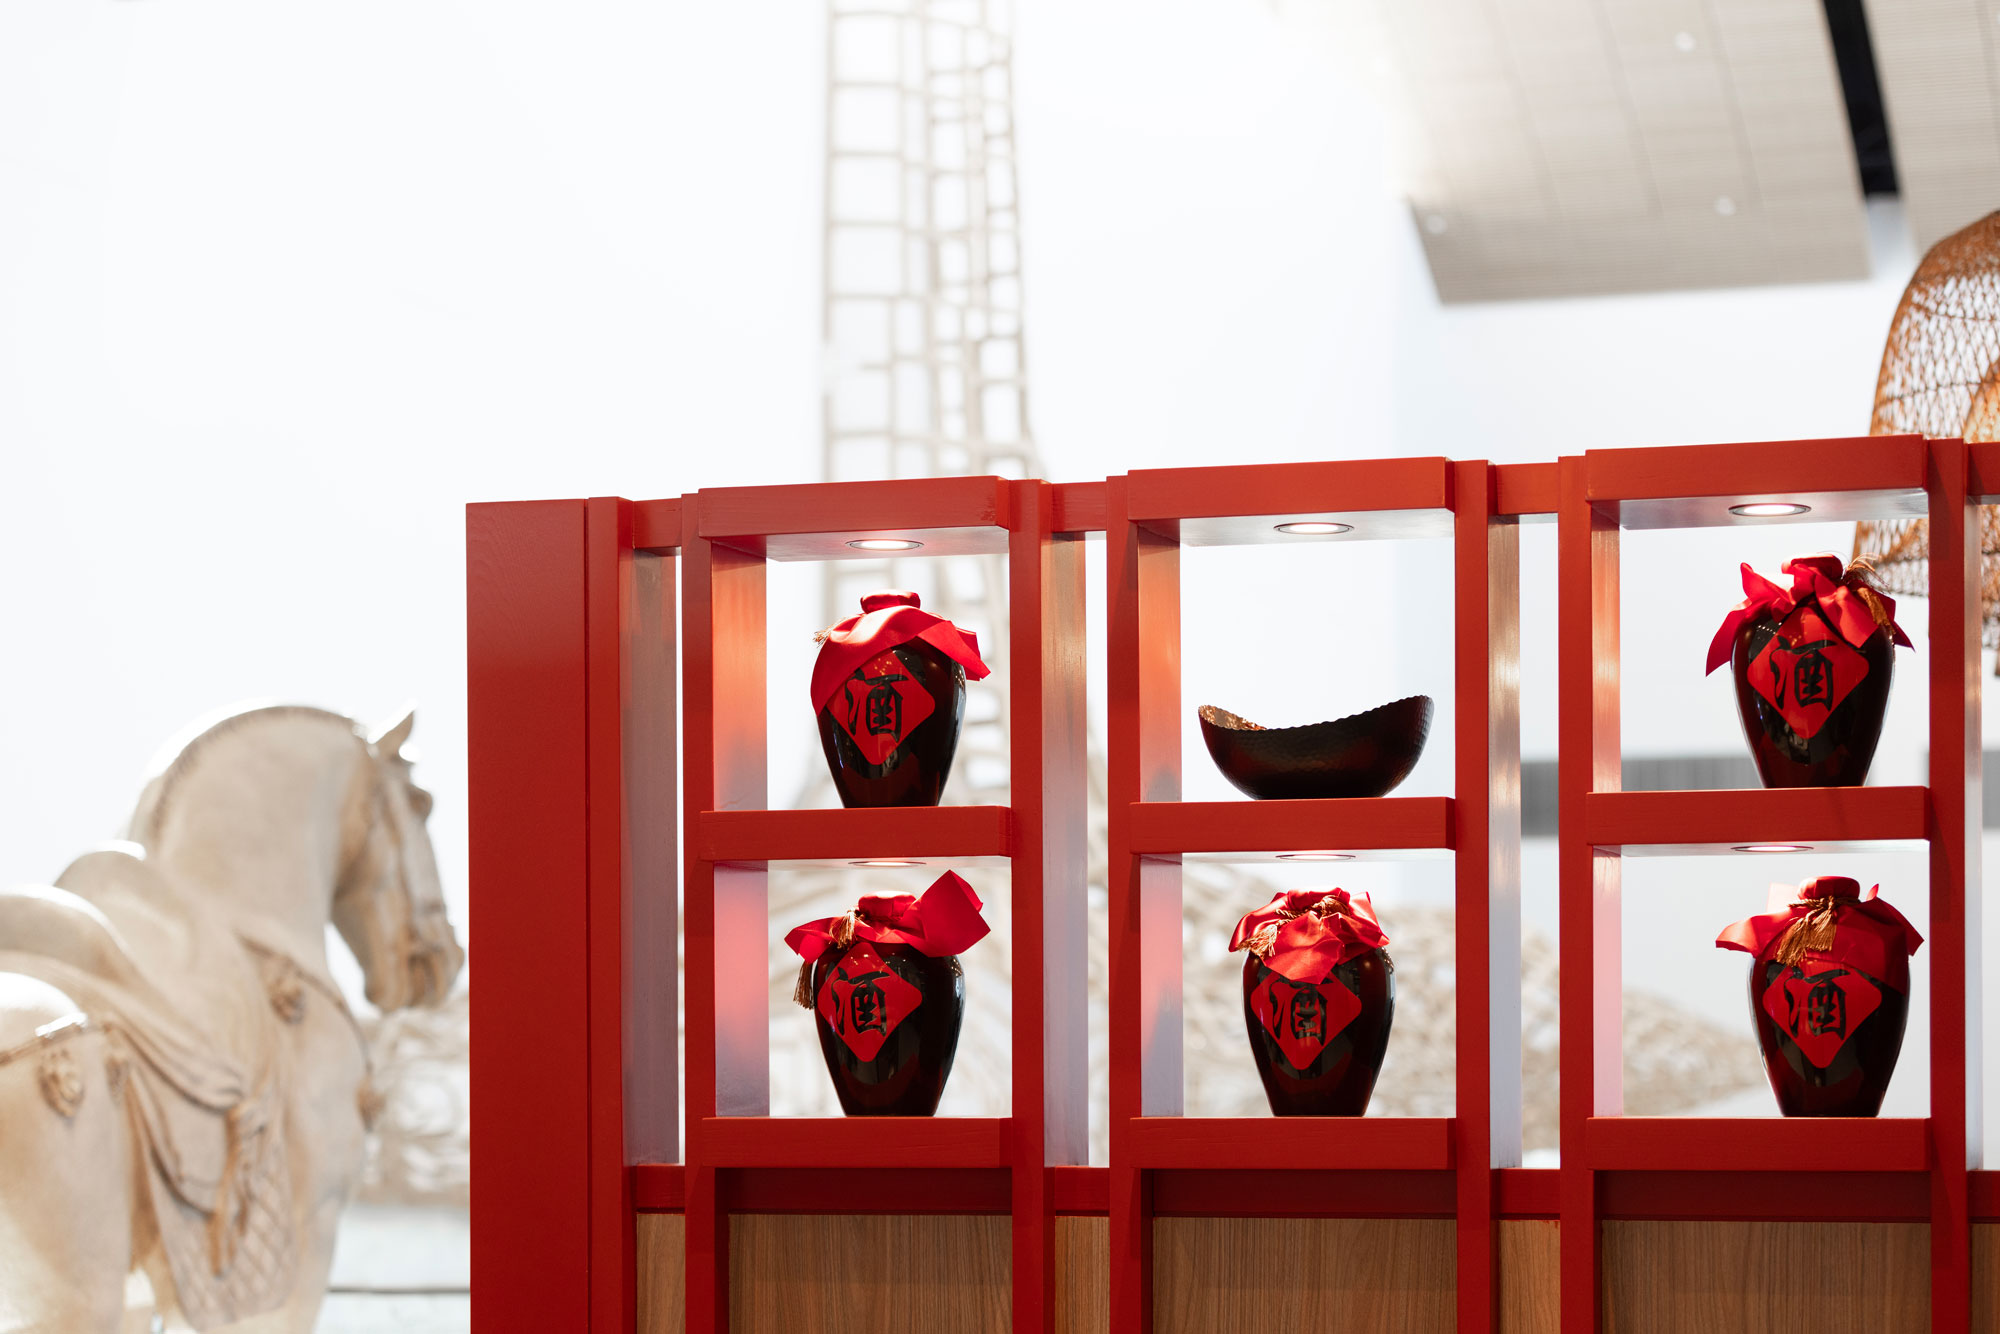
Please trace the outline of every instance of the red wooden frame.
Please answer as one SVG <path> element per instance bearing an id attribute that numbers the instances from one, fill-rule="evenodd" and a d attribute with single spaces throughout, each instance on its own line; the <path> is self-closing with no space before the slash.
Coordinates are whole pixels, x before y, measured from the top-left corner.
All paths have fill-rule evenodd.
<path id="1" fill-rule="evenodd" d="M 1495 1327 L 1495 1168 L 1519 1163 L 1519 947 L 1518 538 L 1513 517 L 1498 512 L 1500 478 L 1486 463 L 1417 459 L 1148 471 L 1111 479 L 1108 505 L 1109 739 L 1111 970 L 1111 1328 L 1141 1334 L 1152 1328 L 1151 1220 L 1165 1212 L 1242 1212 L 1244 1203 L 1295 1192 L 1244 1193 L 1245 1184 L 1305 1158 L 1371 1182 L 1366 1212 L 1458 1219 L 1458 1329 L 1471 1332 Z M 1204 853 L 1243 857 L 1324 847 L 1380 852 L 1457 849 L 1458 1102 L 1454 1118 L 1289 1119 L 1280 1143 L 1266 1121 L 1182 1117 L 1180 1052 L 1181 860 Z M 1455 797 L 1360 801 L 1180 802 L 1179 556 L 1182 545 L 1292 541 L 1274 525 L 1322 518 L 1352 523 L 1363 537 L 1449 536 L 1455 550 Z M 1529 495 L 1546 479 L 1517 473 L 1518 494 Z"/>
<path id="2" fill-rule="evenodd" d="M 1813 1216 L 1812 1200 L 1831 1205 L 1834 1216 L 1904 1216 L 1919 1197 L 1930 1225 L 1933 1329 L 1963 1331 L 1970 1321 L 1969 1164 L 1978 1144 L 1977 1049 L 1977 938 L 1968 926 L 1966 885 L 1976 884 L 1980 835 L 1978 528 L 1967 447 L 1960 440 L 1864 439 L 1592 452 L 1559 462 L 1559 723 L 1561 1123 L 1562 1325 L 1567 1334 L 1596 1334 L 1600 1317 L 1599 1221 L 1608 1216 L 1745 1217 L 1745 1183 L 1792 1201 L 1793 1216 Z M 1619 535 L 1621 526 L 1652 528 L 1774 522 L 1732 516 L 1731 504 L 1773 499 L 1806 501 L 1813 519 L 1930 515 L 1930 780 L 1927 787 L 1785 791 L 1620 794 L 1619 645 Z M 1718 852 L 1748 842 L 1799 841 L 1824 852 L 1922 838 L 1930 849 L 1931 1105 L 1929 1120 L 1833 1120 L 1629 1118 L 1622 1116 L 1619 865 L 1625 854 Z M 1880 1191 L 1855 1190 L 1865 1176 Z"/>
<path id="3" fill-rule="evenodd" d="M 1325 1192 L 1259 1190 L 1280 1165 L 1254 1144 L 1261 1124 L 1175 1117 L 1178 1073 L 1140 1060 L 1179 985 L 1179 861 L 1340 844 L 1384 856 L 1452 856 L 1456 862 L 1459 1079 L 1455 1117 L 1288 1125 L 1353 1199 L 1340 1215 L 1456 1219 L 1460 1330 L 1493 1327 L 1495 1219 L 1560 1219 L 1564 1330 L 1598 1327 L 1598 1223 L 1607 1219 L 1846 1219 L 1929 1223 L 1934 1329 L 1968 1328 L 1971 1223 L 2000 1223 L 2000 1173 L 1969 1171 L 1979 1139 L 1977 898 L 1980 827 L 1977 503 L 2000 500 L 2000 446 L 1905 438 L 1594 452 L 1557 463 L 1501 465 L 1422 459 L 1149 472 L 1078 485 L 975 479 L 734 489 L 638 503 L 609 498 L 468 506 L 468 681 L 471 862 L 485 963 L 471 1079 L 483 1115 L 473 1270 L 482 1324 L 627 1332 L 635 1322 L 637 1212 L 685 1212 L 689 1329 L 726 1329 L 729 1213 L 844 1211 L 853 1169 L 896 1174 L 923 1211 L 1013 1218 L 1015 1328 L 1051 1328 L 1054 1217 L 1109 1216 L 1113 1329 L 1149 1326 L 1151 1219 L 1174 1215 L 1325 1214 Z M 1725 522 L 1728 503 L 1800 496 L 1814 516 L 1931 515 L 1930 781 L 1923 787 L 1712 793 L 1618 792 L 1618 530 Z M 1618 867 L 1623 856 L 1694 853 L 1772 839 L 1835 849 L 1924 842 L 1930 851 L 1931 1118 L 1837 1122 L 1628 1118 L 1619 1115 Z M 1387 535 L 1450 535 L 1457 579 L 1455 795 L 1362 802 L 1179 803 L 1179 548 L 1266 538 L 1273 521 L 1359 515 Z M 765 928 L 763 866 L 874 855 L 1012 867 L 1017 966 L 1011 1115 L 900 1124 L 893 1155 L 855 1121 L 763 1118 L 768 1038 L 762 976 L 718 977 L 715 952 Z M 764 561 L 840 558 L 850 537 L 917 532 L 932 553 L 1006 551 L 1010 564 L 1013 805 L 894 811 L 768 811 L 764 779 Z M 1516 523 L 1558 516 L 1561 873 L 1562 1168 L 1518 1169 L 1518 779 Z M 1111 1167 L 1084 1168 L 1082 532 L 1107 532 L 1111 834 Z M 675 880 L 686 872 L 686 1116 L 675 1101 Z M 683 664 L 685 736 L 674 732 L 675 662 Z M 658 812 L 673 808 L 679 779 L 686 847 Z"/>

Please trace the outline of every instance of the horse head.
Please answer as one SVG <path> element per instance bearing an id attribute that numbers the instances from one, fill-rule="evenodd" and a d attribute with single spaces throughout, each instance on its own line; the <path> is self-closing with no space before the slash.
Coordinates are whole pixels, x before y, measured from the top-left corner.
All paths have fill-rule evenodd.
<path id="1" fill-rule="evenodd" d="M 364 971 L 366 997 L 382 1011 L 437 1004 L 451 990 L 466 957 L 449 921 L 426 823 L 432 807 L 432 795 L 411 779 L 413 760 L 402 752 L 415 723 L 412 709 L 368 740 L 345 824 L 352 845 L 334 888 L 331 919 Z"/>

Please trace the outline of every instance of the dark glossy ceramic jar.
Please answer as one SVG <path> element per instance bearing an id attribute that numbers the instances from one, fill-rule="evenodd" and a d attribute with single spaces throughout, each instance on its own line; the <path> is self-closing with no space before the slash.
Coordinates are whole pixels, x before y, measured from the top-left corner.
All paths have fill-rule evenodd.
<path id="1" fill-rule="evenodd" d="M 1769 1080 L 1784 1116 L 1874 1117 L 1879 1112 L 1900 1054 L 1907 1019 L 1909 978 L 1906 958 L 1890 956 L 1890 977 L 1877 978 L 1818 954 L 1809 954 L 1794 964 L 1784 964 L 1767 955 L 1758 959 L 1751 970 L 1750 1001 Z"/>
<path id="2" fill-rule="evenodd" d="M 1806 599 L 1780 622 L 1768 611 L 1760 612 L 1737 629 L 1731 660 L 1740 717 L 1761 781 L 1770 788 L 1862 785 L 1880 740 L 1894 665 L 1894 649 L 1887 631 L 1879 629 L 1856 649 L 1830 630 L 1815 599 Z"/>
<path id="3" fill-rule="evenodd" d="M 1360 1116 L 1365 1113 L 1386 1051 L 1394 1010 L 1394 968 L 1385 950 L 1371 949 L 1335 966 L 1318 984 L 1302 984 L 1273 971 L 1255 956 L 1246 958 L 1243 979 L 1245 1021 L 1252 1052 L 1274 1116 Z"/>
<path id="4" fill-rule="evenodd" d="M 849 1115 L 933 1116 L 952 1068 L 964 1014 L 964 976 L 956 956 L 931 957 L 908 945 L 855 940 L 845 949 L 827 951 L 811 964 L 811 997 L 821 1049 L 844 1112 Z"/>
<path id="5" fill-rule="evenodd" d="M 837 790 L 845 807 L 897 807 L 937 805 L 954 759 L 963 719 L 966 675 L 963 666 L 924 640 L 911 640 L 881 652 L 850 674 L 817 717 L 823 750 Z"/>

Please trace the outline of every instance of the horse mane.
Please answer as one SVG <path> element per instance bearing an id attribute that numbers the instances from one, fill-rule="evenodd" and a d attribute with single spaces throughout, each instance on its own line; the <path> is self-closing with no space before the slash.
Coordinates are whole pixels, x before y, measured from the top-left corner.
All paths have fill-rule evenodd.
<path id="1" fill-rule="evenodd" d="M 350 717 L 316 706 L 284 704 L 251 704 L 200 721 L 162 752 L 165 762 L 155 761 L 154 772 L 145 785 L 130 821 L 127 838 L 151 850 L 153 836 L 162 828 L 175 789 L 187 776 L 216 740 L 231 736 L 251 724 L 290 718 L 335 722 L 359 739 L 366 740 L 359 725 Z"/>

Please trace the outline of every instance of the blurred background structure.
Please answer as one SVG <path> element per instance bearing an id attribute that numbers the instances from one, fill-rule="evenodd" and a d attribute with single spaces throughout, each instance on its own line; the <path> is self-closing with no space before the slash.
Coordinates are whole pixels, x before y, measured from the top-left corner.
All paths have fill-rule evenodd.
<path id="1" fill-rule="evenodd" d="M 116 825 L 154 744 L 197 713 L 245 696 L 315 699 L 369 717 L 418 697 L 439 862 L 466 942 L 462 506 L 468 500 L 583 494 L 667 495 L 708 485 L 965 470 L 1087 478 L 1150 465 L 1435 453 L 1527 461 L 1597 446 L 1826 437 L 1863 431 L 1892 322 L 1921 252 L 2000 206 L 2000 106 L 1982 12 L 1933 0 L 1654 0 L 1492 7 L 1461 0 L 1019 0 L 1010 8 L 916 0 L 827 17 L 772 0 L 705 6 L 360 0 L 335 8 L 217 0 L 18 0 L 0 22 L 0 620 L 13 651 L 0 655 L 0 876 L 43 881 Z M 1451 727 L 1434 638 L 1407 611 L 1450 570 L 1434 552 L 1372 544 L 1317 552 L 1308 572 L 1223 555 L 1187 561 L 1187 705 L 1216 702 L 1275 724 L 1316 720 L 1426 689 Z M 1739 964 L 1707 947 L 1716 928 L 1763 904 L 1765 885 L 1829 868 L 1781 857 L 1755 868 L 1665 861 L 1626 871 L 1630 1093 L 1764 1115 Z M 327 1328 L 450 1328 L 462 1279 L 469 1118 L 451 1011 L 377 1030 L 399 1082 L 371 1194 L 335 1279 L 354 1291 Z M 1700 677 L 1700 649 L 1738 592 L 1735 569 L 1854 539 L 1834 525 L 1626 545 L 1626 784 L 1731 786 L 1743 756 L 1726 682 Z M 905 579 L 1004 654 L 998 565 L 911 563 L 835 586 L 804 570 L 772 575 L 773 679 L 771 788 L 826 802 L 803 687 L 813 631 L 848 612 L 865 585 Z M 1528 1087 L 1548 1096 L 1556 1033 L 1534 998 L 1552 984 L 1554 679 L 1553 531 L 1523 532 Z M 1382 905 L 1407 990 L 1381 1098 L 1424 1108 L 1449 916 L 1434 872 L 1367 867 L 1347 878 Z M 1228 1006 L 1189 1020 L 1190 1108 L 1256 1107 Z M 1275 873 L 1190 888 L 1189 953 L 1226 997 L 1236 961 L 1204 954 L 1236 915 L 1285 881 Z M 1906 782 L 1918 772 L 1925 701 L 1921 649 L 1902 668 L 1875 777 Z M 1003 690 L 978 688 L 954 799 L 1004 785 Z M 1242 621 L 1286 625 L 1283 672 L 1246 673 L 1224 631 Z M 1922 922 L 1922 858 L 1851 865 Z M 856 890 L 773 880 L 774 934 Z M 1891 1103 L 1925 1087 L 1924 1016 L 1916 1014 Z M 952 1098 L 1004 1097 L 1004 1072 L 964 1061 Z M 1230 797 L 1195 741 L 1184 766 L 1190 799 Z M 1033 273 L 1033 430 L 1025 390 L 1023 264 Z M 1429 757 L 1404 790 L 1449 792 L 1449 765 Z M 820 1097 L 825 1077 L 809 1059 L 773 1084 Z M 1005 987 L 1004 930 L 980 962 Z"/>

